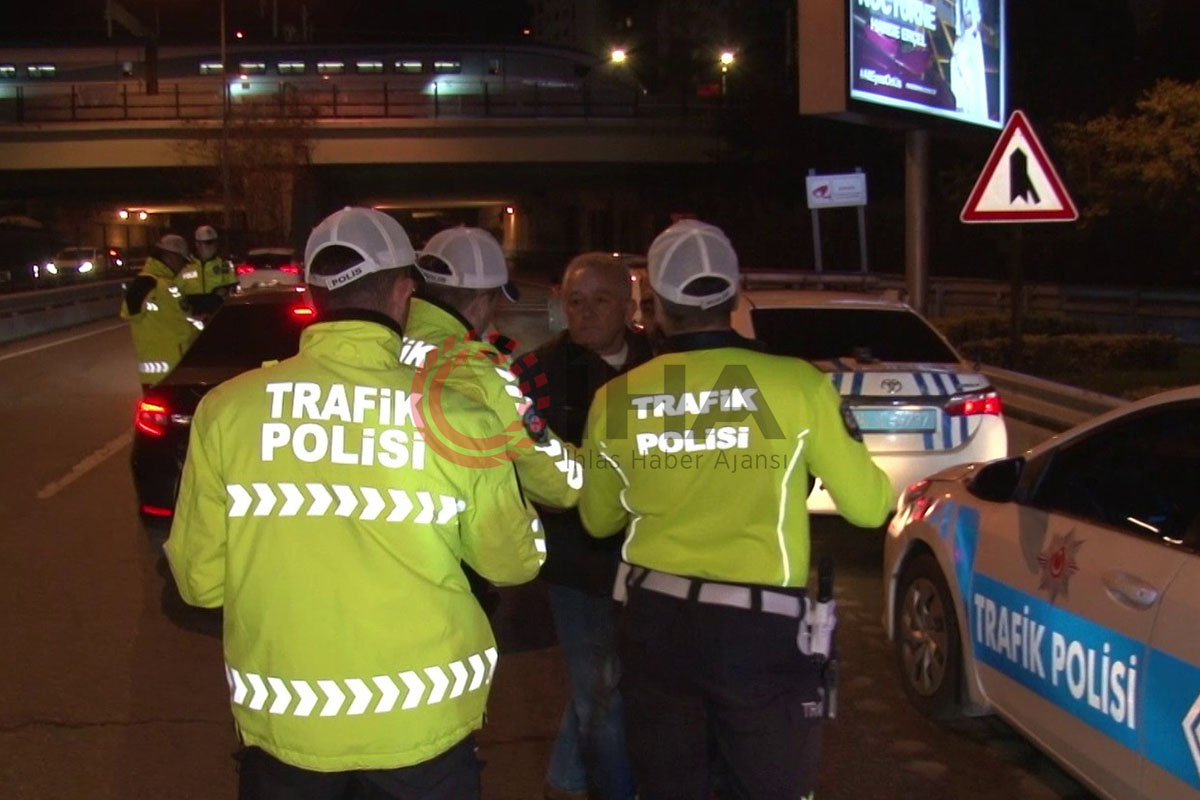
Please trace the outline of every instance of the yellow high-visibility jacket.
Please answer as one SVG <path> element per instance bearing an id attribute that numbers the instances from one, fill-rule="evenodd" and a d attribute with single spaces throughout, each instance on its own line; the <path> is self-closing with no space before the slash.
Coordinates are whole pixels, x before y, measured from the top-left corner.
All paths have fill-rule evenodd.
<path id="1" fill-rule="evenodd" d="M 179 274 L 177 282 L 182 292 L 186 295 L 208 294 L 223 286 L 237 285 L 238 280 L 233 267 L 226 259 L 217 256 L 204 260 L 194 256 Z"/>
<path id="2" fill-rule="evenodd" d="M 573 447 L 545 427 L 530 399 L 521 391 L 517 377 L 510 370 L 510 359 L 489 342 L 479 340 L 458 315 L 430 301 L 413 298 L 407 323 L 404 358 L 415 366 L 422 366 L 430 380 L 441 381 L 477 399 L 495 411 L 509 435 L 504 443 L 505 457 L 513 459 L 524 490 L 530 499 L 545 506 L 567 508 L 575 506 L 583 480 L 583 471 Z M 526 426 L 526 417 L 533 418 L 543 427 L 537 442 L 531 437 Z"/>
<path id="3" fill-rule="evenodd" d="M 203 326 L 190 317 L 185 308 L 181 291 L 175 281 L 175 276 L 165 264 L 152 257 L 148 257 L 140 273 L 128 284 L 120 311 L 120 317 L 129 321 L 137 360 L 140 382 L 150 385 L 158 383 L 175 367 Z"/>
<path id="4" fill-rule="evenodd" d="M 807 499 L 810 475 L 820 479 L 845 518 L 858 526 L 881 526 L 894 502 L 889 477 L 870 458 L 828 377 L 803 360 L 769 354 L 731 331 L 688 334 L 666 340 L 670 351 L 605 384 L 596 394 L 589 412 L 584 444 L 587 473 L 579 507 L 584 524 L 593 535 L 606 536 L 627 530 L 622 557 L 632 564 L 684 576 L 739 583 L 802 587 L 808 582 L 810 551 Z"/>
<path id="5" fill-rule="evenodd" d="M 298 356 L 238 376 L 209 392 L 196 409 L 167 555 L 182 597 L 193 605 L 224 608 L 224 650 L 234 717 L 242 740 L 300 768 L 322 771 L 393 768 L 417 764 L 441 754 L 480 726 L 498 658 L 488 619 L 472 594 L 460 561 L 499 585 L 532 580 L 545 557 L 540 522 L 522 499 L 511 463 L 487 465 L 450 455 L 412 392 L 415 370 L 399 364 L 402 336 L 396 328 L 352 314 L 305 329 Z M 462 431 L 484 439 L 500 430 L 493 411 L 450 389 L 437 398 L 437 410 Z"/>

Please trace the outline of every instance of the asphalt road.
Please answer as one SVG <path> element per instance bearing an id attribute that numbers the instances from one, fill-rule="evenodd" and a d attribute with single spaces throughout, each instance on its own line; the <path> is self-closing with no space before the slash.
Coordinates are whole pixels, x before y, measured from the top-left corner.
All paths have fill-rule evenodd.
<path id="1" fill-rule="evenodd" d="M 234 796 L 235 747 L 218 640 L 203 632 L 204 617 L 163 612 L 163 579 L 137 520 L 128 466 L 130 422 L 138 390 L 128 332 L 119 323 L 105 322 L 0 347 L 0 630 L 3 636 L 0 685 L 0 798 L 117 800 L 136 796 L 204 800 Z M 1002 723 L 990 717 L 945 726 L 923 720 L 903 701 L 891 653 L 879 625 L 881 532 L 855 530 L 835 520 L 819 520 L 815 527 L 815 548 L 833 554 L 838 566 L 837 591 L 843 613 L 841 715 L 826 728 L 820 796 L 824 798 L 1076 798 L 1087 794 Z M 565 695 L 562 664 L 553 644 L 542 589 L 537 584 L 507 592 L 495 621 L 504 651 L 496 677 L 487 727 L 481 736 L 487 800 L 536 800 Z M 528 299 L 502 327 L 531 345 L 546 332 Z M 1014 447 L 1021 450 L 1041 434 L 1018 429 Z"/>

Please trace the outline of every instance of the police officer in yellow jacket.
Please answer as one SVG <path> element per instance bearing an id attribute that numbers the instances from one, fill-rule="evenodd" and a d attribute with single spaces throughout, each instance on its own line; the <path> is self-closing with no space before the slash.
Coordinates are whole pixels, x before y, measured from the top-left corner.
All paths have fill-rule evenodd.
<path id="1" fill-rule="evenodd" d="M 167 556 L 183 598 L 193 605 L 224 608 L 224 651 L 234 717 L 242 743 L 241 798 L 338 798 L 356 796 L 458 800 L 480 797 L 479 767 L 473 745 L 497 662 L 497 648 L 486 618 L 469 591 L 460 560 L 497 583 L 514 584 L 534 578 L 545 553 L 539 523 L 522 498 L 511 465 L 447 443 L 439 419 L 453 419 L 454 430 L 483 441 L 501 434 L 501 423 L 490 409 L 446 387 L 418 400 L 413 390 L 415 370 L 399 362 L 415 258 L 405 232 L 392 218 L 371 208 L 347 208 L 322 221 L 310 235 L 305 261 L 318 321 L 304 331 L 298 356 L 239 376 L 208 393 L 195 414 Z"/>
<path id="2" fill-rule="evenodd" d="M 509 370 L 510 358 L 484 337 L 493 322 L 500 295 L 515 303 L 518 290 L 509 280 L 505 255 L 496 239 L 483 229 L 461 226 L 435 233 L 418 256 L 417 263 L 423 282 L 412 302 L 406 332 L 406 350 L 403 357 L 415 365 L 423 364 L 428 379 L 443 381 L 475 397 L 493 409 L 511 432 L 509 456 L 514 462 L 525 493 L 534 502 L 557 508 L 574 507 L 584 475 L 571 446 L 552 433 L 520 387 L 517 377 Z"/>
<path id="3" fill-rule="evenodd" d="M 129 322 L 138 364 L 139 379 L 145 389 L 162 380 L 175 366 L 202 328 L 202 324 L 190 315 L 182 292 L 176 283 L 178 274 L 188 262 L 188 247 L 182 236 L 169 234 L 162 237 L 147 258 L 141 271 L 127 286 L 119 315 Z"/>
<path id="4" fill-rule="evenodd" d="M 215 312 L 220 305 L 226 293 L 239 283 L 232 264 L 217 253 L 219 235 L 212 225 L 200 225 L 193 234 L 197 253 L 180 273 L 178 283 L 187 300 L 193 314 L 207 316 Z"/>
<path id="5" fill-rule="evenodd" d="M 587 472 L 579 506 L 585 526 L 596 536 L 626 533 L 622 556 L 629 566 L 627 605 L 619 633 L 629 746 L 641 799 L 709 797 L 711 747 L 718 751 L 730 797 L 809 798 L 816 784 L 821 701 L 818 663 L 797 648 L 803 629 L 810 546 L 806 503 L 811 475 L 821 479 L 846 519 L 867 527 L 882 525 L 893 501 L 889 480 L 869 457 L 828 378 L 804 361 L 769 354 L 729 329 L 739 281 L 736 254 L 719 228 L 687 219 L 660 233 L 648 252 L 649 276 L 667 352 L 609 383 L 597 393 L 589 413 L 584 453 Z"/>

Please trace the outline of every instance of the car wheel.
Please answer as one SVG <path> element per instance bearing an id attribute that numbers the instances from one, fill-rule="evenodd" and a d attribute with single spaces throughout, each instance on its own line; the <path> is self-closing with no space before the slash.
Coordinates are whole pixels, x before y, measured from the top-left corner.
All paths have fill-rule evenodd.
<path id="1" fill-rule="evenodd" d="M 958 625 L 953 598 L 936 559 L 930 553 L 915 556 L 904 568 L 899 581 L 894 628 L 894 641 L 904 689 L 910 700 L 922 714 L 935 719 L 945 719 L 957 716 L 961 713 L 960 692 L 962 676 L 962 659 Z"/>

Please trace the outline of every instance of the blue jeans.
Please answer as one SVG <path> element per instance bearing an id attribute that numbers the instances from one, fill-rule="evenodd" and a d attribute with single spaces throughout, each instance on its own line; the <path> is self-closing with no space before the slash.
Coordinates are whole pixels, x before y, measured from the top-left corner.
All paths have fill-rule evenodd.
<path id="1" fill-rule="evenodd" d="M 623 708 L 617 685 L 620 673 L 616 652 L 614 601 L 608 597 L 599 597 L 565 586 L 548 584 L 551 613 L 566 665 L 571 692 L 550 759 L 547 782 L 557 789 L 574 792 L 588 791 L 601 800 L 632 800 L 635 796 L 632 772 L 626 745 Z"/>

